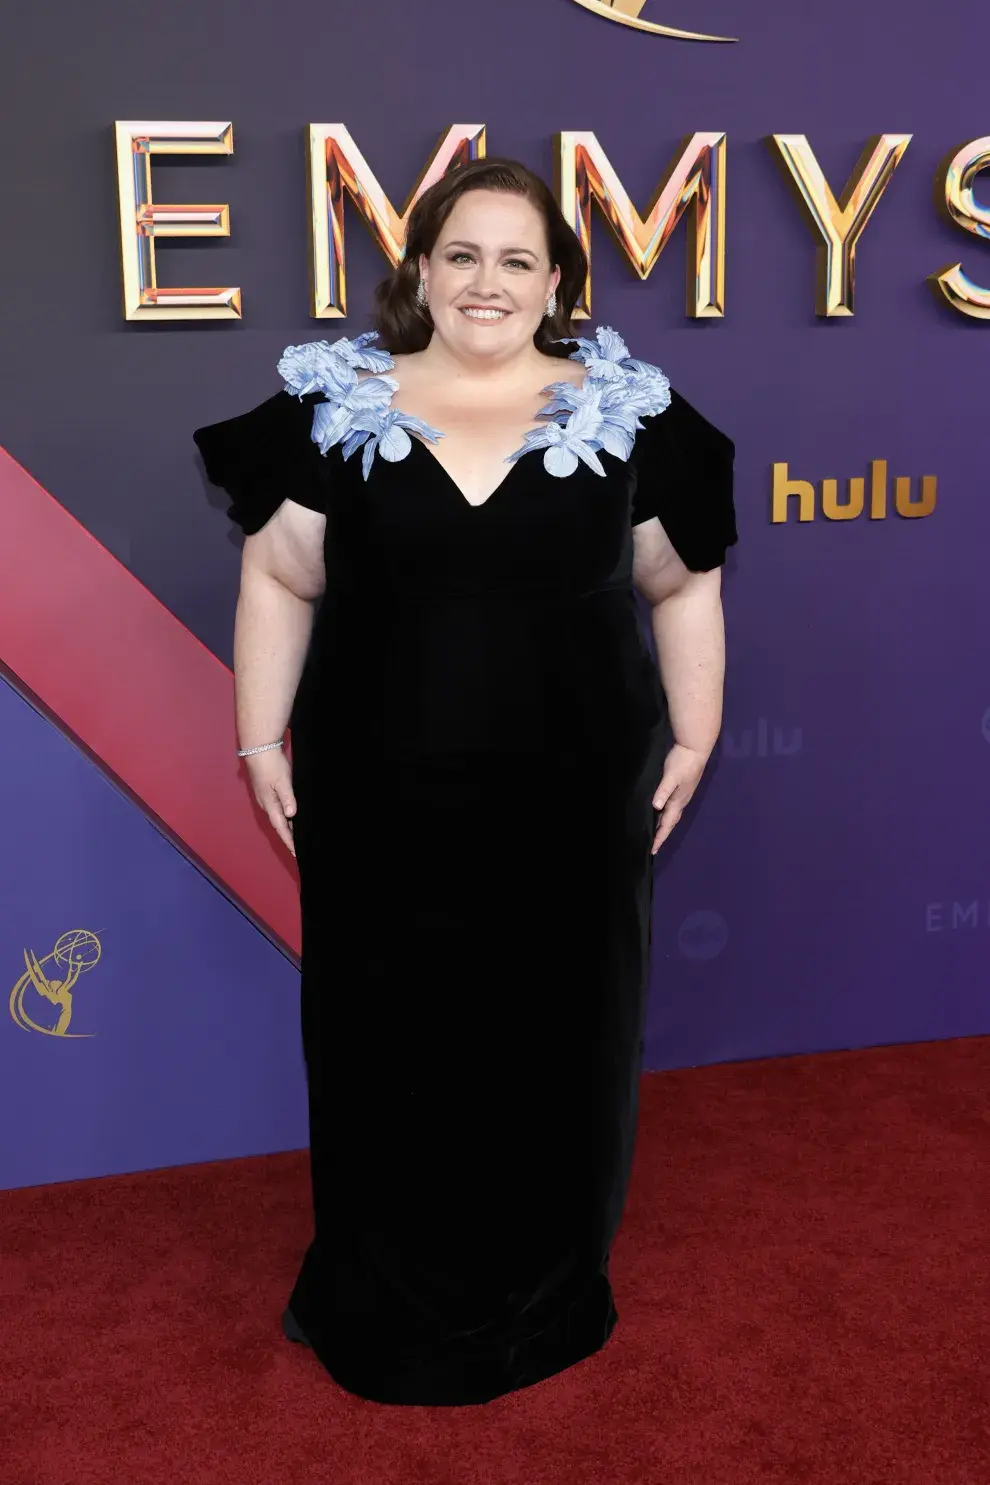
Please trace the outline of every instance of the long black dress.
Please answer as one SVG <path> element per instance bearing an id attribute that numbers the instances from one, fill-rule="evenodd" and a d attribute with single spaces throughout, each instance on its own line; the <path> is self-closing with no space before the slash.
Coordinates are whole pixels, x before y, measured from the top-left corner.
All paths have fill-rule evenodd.
<path id="1" fill-rule="evenodd" d="M 522 456 L 486 504 L 472 507 L 423 441 L 396 463 L 376 456 L 368 475 L 336 445 L 323 455 L 309 438 L 318 391 L 299 398 L 282 391 L 249 413 L 195 433 L 209 477 L 232 495 L 231 514 L 248 534 L 260 530 L 285 498 L 326 513 L 326 587 L 291 719 L 302 918 L 302 1032 L 308 1079 L 315 1233 L 291 1297 L 291 1310 L 322 1364 L 346 1390 L 381 1403 L 478 1404 L 551 1376 L 602 1348 L 616 1321 L 607 1263 L 625 1199 L 637 1118 L 652 887 L 653 800 L 669 739 L 664 698 L 631 590 L 632 525 L 656 516 L 690 570 L 719 566 L 734 536 L 731 442 L 677 395 L 639 431 L 629 460 L 601 453 L 604 479 L 583 464 L 565 478 L 548 473 L 537 450 Z"/>

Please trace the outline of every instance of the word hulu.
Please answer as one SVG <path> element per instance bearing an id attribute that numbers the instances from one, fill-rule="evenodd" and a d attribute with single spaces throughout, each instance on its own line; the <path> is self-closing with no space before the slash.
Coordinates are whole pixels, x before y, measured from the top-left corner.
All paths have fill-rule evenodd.
<path id="1" fill-rule="evenodd" d="M 796 755 L 802 751 L 803 741 L 802 728 L 793 726 L 786 734 L 784 727 L 774 724 L 772 730 L 766 718 L 759 717 L 755 725 L 736 731 L 724 729 L 719 741 L 720 750 L 726 756 L 733 759 L 779 757 Z"/>
<path id="2" fill-rule="evenodd" d="M 889 506 L 888 471 L 887 460 L 872 460 L 870 467 L 868 503 L 866 477 L 849 478 L 845 492 L 840 495 L 840 482 L 836 479 L 822 479 L 819 492 L 811 481 L 791 478 L 788 462 L 776 462 L 772 467 L 771 523 L 787 523 L 793 510 L 792 499 L 796 501 L 798 522 L 812 522 L 819 510 L 824 518 L 833 521 L 854 520 L 868 512 L 870 520 L 886 519 Z M 920 480 L 920 494 L 915 494 L 911 477 L 894 478 L 893 511 L 903 518 L 927 517 L 935 509 L 937 494 L 937 476 L 925 475 Z"/>

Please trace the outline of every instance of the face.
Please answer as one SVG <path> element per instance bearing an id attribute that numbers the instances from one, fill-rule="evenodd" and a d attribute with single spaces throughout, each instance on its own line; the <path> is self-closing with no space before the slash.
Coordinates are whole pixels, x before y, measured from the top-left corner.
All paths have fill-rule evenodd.
<path id="1" fill-rule="evenodd" d="M 559 270 L 550 262 L 544 221 L 538 210 L 525 198 L 505 192 L 478 190 L 461 195 L 448 217 L 431 255 L 420 259 L 420 273 L 425 282 L 430 312 L 437 335 L 460 355 L 505 358 L 529 346 L 545 312 L 546 299 L 559 283 Z"/>

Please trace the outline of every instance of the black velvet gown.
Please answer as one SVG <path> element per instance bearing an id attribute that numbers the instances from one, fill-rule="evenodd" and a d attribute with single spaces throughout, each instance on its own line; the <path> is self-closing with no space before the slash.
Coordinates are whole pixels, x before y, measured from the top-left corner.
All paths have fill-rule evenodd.
<path id="1" fill-rule="evenodd" d="M 247 414 L 196 432 L 209 477 L 232 495 L 231 515 L 247 533 L 258 532 L 285 498 L 326 513 L 326 587 L 291 720 L 303 934 L 302 1029 L 309 1093 L 314 1234 L 291 1298 L 291 1310 L 323 1366 L 348 1391 L 384 1404 L 479 1404 L 551 1376 L 602 1348 L 616 1321 L 607 1261 L 624 1204 L 635 1135 L 647 980 L 655 793 L 669 742 L 665 701 L 631 589 L 632 525 L 656 516 L 689 569 L 716 567 L 733 541 L 732 443 L 675 393 L 665 413 L 646 419 L 628 463 L 604 453 L 605 479 L 582 465 L 568 477 L 549 475 L 537 450 L 521 457 L 485 505 L 471 506 L 422 441 L 396 464 L 377 457 L 365 482 L 359 456 L 322 455 L 309 438 L 316 392 L 300 400 L 283 391 Z"/>

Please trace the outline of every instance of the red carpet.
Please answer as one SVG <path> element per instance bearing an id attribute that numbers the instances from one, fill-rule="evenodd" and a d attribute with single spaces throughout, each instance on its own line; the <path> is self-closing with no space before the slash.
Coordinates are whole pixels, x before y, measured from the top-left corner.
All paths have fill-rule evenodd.
<path id="1" fill-rule="evenodd" d="M 0 1485 L 513 1485 L 769 1485 L 985 1485 L 990 1467 L 990 1039 L 745 1064 L 646 1076 L 633 1192 L 612 1267 L 621 1324 L 603 1353 L 562 1376 L 478 1410 L 387 1409 L 350 1398 L 332 1384 L 308 1353 L 280 1339 L 278 1318 L 307 1236 L 305 1157 L 278 1156 L 0 1194 Z"/>

